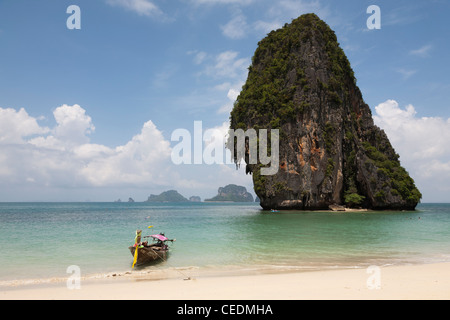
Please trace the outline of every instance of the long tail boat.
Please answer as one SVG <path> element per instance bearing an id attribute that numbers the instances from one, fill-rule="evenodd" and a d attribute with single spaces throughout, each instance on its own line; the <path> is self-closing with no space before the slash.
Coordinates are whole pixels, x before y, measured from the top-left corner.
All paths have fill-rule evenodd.
<path id="1" fill-rule="evenodd" d="M 169 252 L 168 242 L 172 242 L 177 239 L 169 239 L 162 233 L 143 237 L 146 238 L 150 238 L 152 242 L 145 241 L 141 242 L 141 230 L 136 230 L 136 237 L 134 246 L 129 246 L 128 248 L 134 258 L 133 265 L 142 265 L 151 262 L 159 260 L 166 260 Z M 136 248 L 137 250 L 137 257 L 136 254 Z"/>

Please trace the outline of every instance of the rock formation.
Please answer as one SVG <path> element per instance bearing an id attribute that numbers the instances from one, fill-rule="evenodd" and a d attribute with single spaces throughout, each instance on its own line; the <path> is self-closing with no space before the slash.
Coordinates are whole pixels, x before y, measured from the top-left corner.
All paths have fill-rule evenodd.
<path id="1" fill-rule="evenodd" d="M 200 196 L 191 196 L 189 199 L 190 202 L 201 202 L 201 200 Z"/>
<path id="2" fill-rule="evenodd" d="M 145 202 L 186 202 L 190 201 L 180 194 L 175 190 L 171 190 L 163 192 L 159 195 L 157 195 L 151 194 Z"/>
<path id="3" fill-rule="evenodd" d="M 213 201 L 222 202 L 224 201 L 229 202 L 253 202 L 253 196 L 247 191 L 245 187 L 232 184 L 222 187 L 218 188 L 218 195 L 210 199 L 206 199 L 205 202 L 215 202 Z"/>
<path id="4" fill-rule="evenodd" d="M 348 59 L 340 47 L 335 34 L 326 23 L 312 13 L 301 16 L 282 28 L 271 32 L 259 43 L 252 60 L 247 79 L 230 115 L 230 129 L 280 129 L 280 166 L 277 174 L 264 176 L 260 174 L 262 164 L 248 164 L 248 148 L 243 160 L 247 163 L 247 171 L 253 174 L 254 189 L 264 209 L 301 209 L 305 210 L 326 209 L 331 205 L 342 205 L 374 209 L 414 209 L 422 197 L 413 180 L 402 166 L 384 131 L 374 125 L 370 108 L 364 101 Z"/>

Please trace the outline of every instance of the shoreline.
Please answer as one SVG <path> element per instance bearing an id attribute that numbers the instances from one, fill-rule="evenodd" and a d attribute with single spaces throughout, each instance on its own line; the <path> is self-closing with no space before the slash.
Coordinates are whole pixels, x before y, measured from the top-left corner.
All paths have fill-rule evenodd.
<path id="1" fill-rule="evenodd" d="M 80 289 L 68 289 L 65 281 L 7 287 L 0 287 L 0 300 L 126 300 L 133 299 L 180 300 L 295 300 L 306 299 L 347 300 L 386 299 L 390 300 L 405 299 L 450 299 L 450 262 L 410 265 L 397 265 L 369 268 L 341 268 L 322 270 L 309 270 L 266 273 L 224 274 L 203 273 L 191 268 L 192 277 L 176 273 L 174 269 L 163 277 L 147 272 L 134 273 L 104 277 L 81 279 Z"/>

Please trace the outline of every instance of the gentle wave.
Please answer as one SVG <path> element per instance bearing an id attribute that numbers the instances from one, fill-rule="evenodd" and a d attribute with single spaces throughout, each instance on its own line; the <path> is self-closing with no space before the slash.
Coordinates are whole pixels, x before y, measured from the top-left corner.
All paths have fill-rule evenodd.
<path id="1" fill-rule="evenodd" d="M 384 266 L 388 265 L 443 262 L 450 261 L 450 204 L 422 204 L 415 212 L 356 212 L 352 213 L 314 212 L 290 212 L 286 214 L 266 214 L 255 204 L 218 204 L 196 203 L 188 204 L 110 203 L 0 203 L 0 243 L 2 250 L 0 257 L 0 286 L 10 286 L 61 283 L 67 281 L 66 267 L 73 265 L 80 266 L 84 281 L 96 279 L 161 278 L 235 274 L 247 274 L 263 272 L 295 272 L 339 268 L 362 268 L 372 265 Z M 127 248 L 134 240 L 135 229 L 142 229 L 153 233 L 165 232 L 168 237 L 178 239 L 173 245 L 168 260 L 152 267 L 131 269 L 132 256 Z"/>

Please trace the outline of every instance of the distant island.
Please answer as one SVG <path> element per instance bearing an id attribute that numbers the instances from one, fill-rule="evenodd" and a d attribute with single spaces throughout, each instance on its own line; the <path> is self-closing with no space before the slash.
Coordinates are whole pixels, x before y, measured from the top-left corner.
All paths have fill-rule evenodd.
<path id="1" fill-rule="evenodd" d="M 151 194 L 145 202 L 189 202 L 189 200 L 180 194 L 175 190 L 171 190 L 163 192 L 161 194 L 157 195 Z"/>
<path id="2" fill-rule="evenodd" d="M 253 202 L 253 196 L 247 191 L 245 187 L 232 184 L 230 184 L 224 187 L 220 187 L 218 190 L 218 195 L 210 199 L 205 199 L 205 202 Z"/>
<path id="3" fill-rule="evenodd" d="M 231 184 L 224 187 L 220 187 L 216 196 L 210 199 L 205 199 L 204 202 L 253 202 L 254 200 L 253 195 L 248 192 L 245 187 Z M 175 190 L 169 190 L 165 191 L 158 195 L 152 194 L 145 200 L 142 202 L 202 202 L 201 197 L 199 196 L 192 196 L 188 199 Z M 133 198 L 129 197 L 128 202 L 135 202 Z M 122 202 L 120 198 L 114 202 Z M 255 199 L 255 201 L 259 201 L 259 199 Z"/>
<path id="4" fill-rule="evenodd" d="M 128 202 L 131 203 L 135 202 L 133 198 L 129 197 Z M 114 201 L 116 203 L 121 203 L 122 201 L 120 198 Z"/>
<path id="5" fill-rule="evenodd" d="M 198 196 L 191 196 L 189 199 L 190 202 L 201 202 L 201 198 Z"/>

